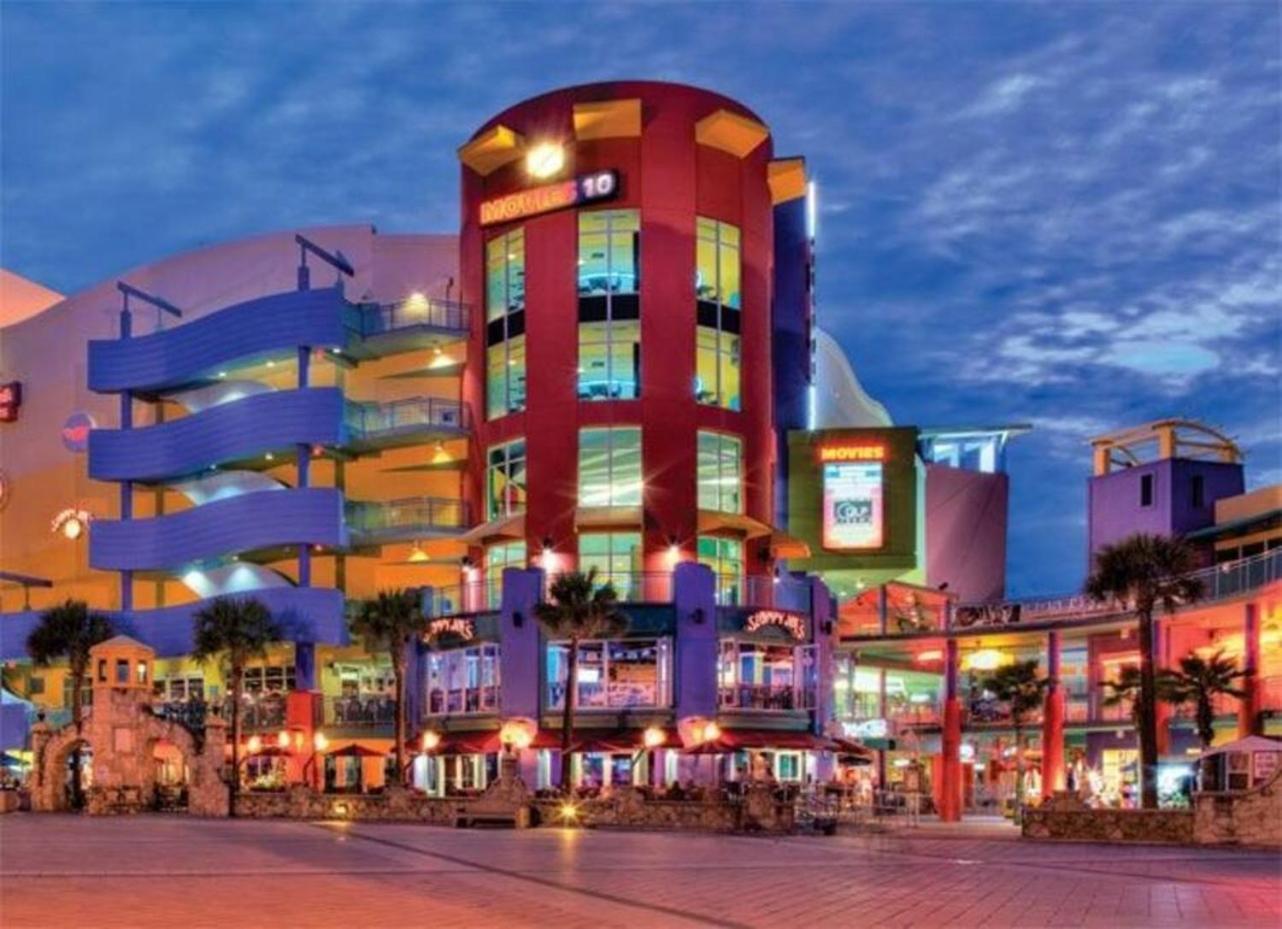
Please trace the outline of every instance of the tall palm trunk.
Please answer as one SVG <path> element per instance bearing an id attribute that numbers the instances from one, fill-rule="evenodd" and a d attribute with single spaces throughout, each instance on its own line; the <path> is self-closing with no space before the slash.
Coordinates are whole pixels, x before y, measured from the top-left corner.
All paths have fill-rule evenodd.
<path id="1" fill-rule="evenodd" d="M 77 739 L 72 751 L 72 804 L 76 810 L 82 809 L 84 805 L 81 738 L 83 722 L 83 685 L 88 665 L 82 662 L 72 662 L 70 669 L 72 684 L 71 704 L 72 718 L 76 733 Z"/>
<path id="2" fill-rule="evenodd" d="M 1022 823 L 1022 810 L 1025 792 L 1024 744 L 1022 729 L 1022 721 L 1018 716 L 1012 719 L 1014 730 L 1015 740 L 1016 770 L 1015 803 L 1013 819 L 1016 824 Z"/>
<path id="3" fill-rule="evenodd" d="M 393 648 L 392 661 L 395 689 L 394 754 L 397 782 L 398 786 L 403 784 L 405 772 L 404 767 L 404 751 L 406 739 L 406 716 L 405 697 L 406 693 L 404 643 L 400 643 L 400 649 Z"/>
<path id="4" fill-rule="evenodd" d="M 1203 691 L 1197 696 L 1196 721 L 1199 739 L 1204 752 L 1210 748 L 1214 738 L 1214 708 L 1212 702 L 1212 697 L 1209 692 Z"/>
<path id="5" fill-rule="evenodd" d="M 240 784 L 241 706 L 244 668 L 238 664 L 232 666 L 232 717 L 231 721 L 232 739 L 232 768 L 229 789 L 229 817 L 236 817 L 236 807 Z"/>
<path id="6" fill-rule="evenodd" d="M 1154 644 L 1154 623 L 1151 609 L 1138 611 L 1140 647 L 1140 691 L 1137 717 L 1139 729 L 1141 806 L 1146 809 L 1154 809 L 1158 806 L 1156 775 L 1158 748 L 1156 710 L 1157 701 Z"/>
<path id="7" fill-rule="evenodd" d="M 573 737 L 574 715 L 577 685 L 578 638 L 570 638 L 562 723 L 561 762 L 561 790 L 568 795 L 571 788 L 571 756 L 570 751 Z"/>

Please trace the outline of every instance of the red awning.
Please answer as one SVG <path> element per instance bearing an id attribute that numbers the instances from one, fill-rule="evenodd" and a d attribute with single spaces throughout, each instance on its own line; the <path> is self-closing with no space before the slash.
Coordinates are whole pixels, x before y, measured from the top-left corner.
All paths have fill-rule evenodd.
<path id="1" fill-rule="evenodd" d="M 833 741 L 807 732 L 760 730 L 723 729 L 717 739 L 684 748 L 687 753 L 704 754 L 714 754 L 727 753 L 743 749 L 761 749 L 819 751 L 833 750 Z"/>
<path id="2" fill-rule="evenodd" d="M 384 757 L 388 753 L 354 743 L 352 743 L 324 753 L 332 757 Z"/>

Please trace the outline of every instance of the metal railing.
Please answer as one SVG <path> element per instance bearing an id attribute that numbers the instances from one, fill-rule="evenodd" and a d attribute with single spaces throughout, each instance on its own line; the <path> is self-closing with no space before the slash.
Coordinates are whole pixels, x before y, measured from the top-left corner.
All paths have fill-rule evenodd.
<path id="1" fill-rule="evenodd" d="M 333 697 L 328 700 L 329 717 L 326 722 L 337 726 L 364 727 L 385 726 L 395 724 L 396 704 L 394 697 L 383 694 L 357 694 Z"/>
<path id="2" fill-rule="evenodd" d="M 346 505 L 346 517 L 350 529 L 357 534 L 375 535 L 398 531 L 408 532 L 465 529 L 469 524 L 467 502 L 457 499 L 429 497 L 414 497 L 381 502 L 349 501 Z"/>
<path id="3" fill-rule="evenodd" d="M 360 438 L 370 438 L 419 429 L 465 430 L 469 426 L 470 418 L 467 405 L 459 401 L 440 398 L 415 397 L 384 403 L 348 402 L 346 412 L 346 424 L 351 432 Z"/>
<path id="4" fill-rule="evenodd" d="M 767 575 L 733 575 L 724 574 L 716 576 L 716 597 L 718 605 L 769 608 L 808 613 L 811 608 L 811 588 L 808 581 L 786 576 L 779 577 Z"/>
<path id="5" fill-rule="evenodd" d="M 209 708 L 207 703 L 202 700 L 172 700 L 170 701 L 154 701 L 151 705 L 152 713 L 161 718 L 182 724 L 190 729 L 199 729 L 204 727 L 206 716 Z"/>
<path id="6" fill-rule="evenodd" d="M 370 303 L 360 305 L 361 336 L 366 337 L 420 326 L 460 331 L 465 331 L 469 324 L 469 306 L 458 302 L 418 296 L 411 296 L 399 301 L 384 304 Z"/>
<path id="7" fill-rule="evenodd" d="M 256 695 L 247 695 L 242 699 L 240 715 L 242 729 L 246 731 L 278 728 L 284 725 L 286 717 L 286 697 L 284 693 L 270 692 Z M 222 714 L 230 726 L 233 697 L 229 696 L 224 700 Z"/>
<path id="8" fill-rule="evenodd" d="M 788 685 L 769 685 L 739 684 L 719 687 L 719 705 L 724 709 L 736 709 L 770 711 L 809 710 L 815 706 L 815 694 L 813 688 Z"/>
<path id="9" fill-rule="evenodd" d="M 427 693 L 426 714 L 430 716 L 449 714 L 476 714 L 497 713 L 499 708 L 500 685 L 486 685 L 466 688 L 430 688 Z"/>
<path id="10" fill-rule="evenodd" d="M 616 571 L 598 573 L 597 580 L 598 588 L 610 583 L 620 602 L 643 602 L 664 603 L 671 602 L 673 598 L 672 574 L 667 572 L 631 572 Z M 546 576 L 545 593 L 549 591 L 558 574 L 550 574 Z"/>

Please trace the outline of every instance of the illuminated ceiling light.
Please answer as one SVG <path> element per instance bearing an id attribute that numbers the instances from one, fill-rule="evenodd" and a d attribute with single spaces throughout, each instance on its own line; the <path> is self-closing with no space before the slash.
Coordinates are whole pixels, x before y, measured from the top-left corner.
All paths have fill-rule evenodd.
<path id="1" fill-rule="evenodd" d="M 423 752 L 431 752 L 441 745 L 441 733 L 429 730 L 424 732 L 421 737 L 421 747 Z"/>
<path id="2" fill-rule="evenodd" d="M 316 752 L 324 752 L 329 744 L 327 737 L 325 736 L 323 732 L 317 731 L 313 737 L 313 747 Z"/>
<path id="3" fill-rule="evenodd" d="M 666 743 L 667 737 L 664 730 L 656 726 L 648 726 L 643 733 L 643 743 L 647 749 L 653 750 L 661 746 Z"/>
<path id="4" fill-rule="evenodd" d="M 927 663 L 942 660 L 943 654 L 941 650 L 936 649 L 920 651 L 915 657 L 915 661 L 919 663 Z"/>
<path id="5" fill-rule="evenodd" d="M 995 649 L 981 649 L 968 656 L 965 663 L 968 669 L 979 670 L 995 670 L 1007 661 L 1002 652 Z"/>
<path id="6" fill-rule="evenodd" d="M 271 452 L 267 452 L 264 458 L 268 461 L 274 460 L 274 454 Z"/>
<path id="7" fill-rule="evenodd" d="M 275 366 L 276 362 L 270 359 L 266 361 L 266 366 L 270 368 Z"/>
<path id="8" fill-rule="evenodd" d="M 429 561 L 430 557 L 426 551 L 422 548 L 420 543 L 415 541 L 406 560 L 411 563 L 421 563 Z"/>
<path id="9" fill-rule="evenodd" d="M 553 176 L 562 170 L 565 164 L 565 154 L 564 149 L 561 145 L 554 143 L 543 143 L 533 147 L 527 154 L 525 163 L 527 173 L 536 178 L 547 178 Z"/>
<path id="10" fill-rule="evenodd" d="M 277 744 L 281 749 L 288 749 L 290 742 L 290 737 L 288 731 L 282 730 L 278 733 Z"/>
<path id="11" fill-rule="evenodd" d="M 227 376 L 227 372 L 225 371 L 219 371 L 217 375 L 218 378 L 226 378 Z"/>

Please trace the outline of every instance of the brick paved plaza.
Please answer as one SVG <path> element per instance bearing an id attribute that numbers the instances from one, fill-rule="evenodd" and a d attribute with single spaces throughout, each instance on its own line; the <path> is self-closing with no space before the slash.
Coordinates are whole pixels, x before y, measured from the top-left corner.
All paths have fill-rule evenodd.
<path id="1" fill-rule="evenodd" d="M 795 926 L 904 926 L 1267 927 L 1282 924 L 1282 858 L 1260 851 L 1035 844 L 1021 841 L 1005 830 L 921 831 L 913 835 L 788 839 L 569 831 L 459 831 L 412 826 L 210 821 L 152 816 L 103 819 L 18 814 L 0 820 L 0 925 L 7 927 L 215 927 L 241 929 L 263 926 L 430 927 Z"/>

